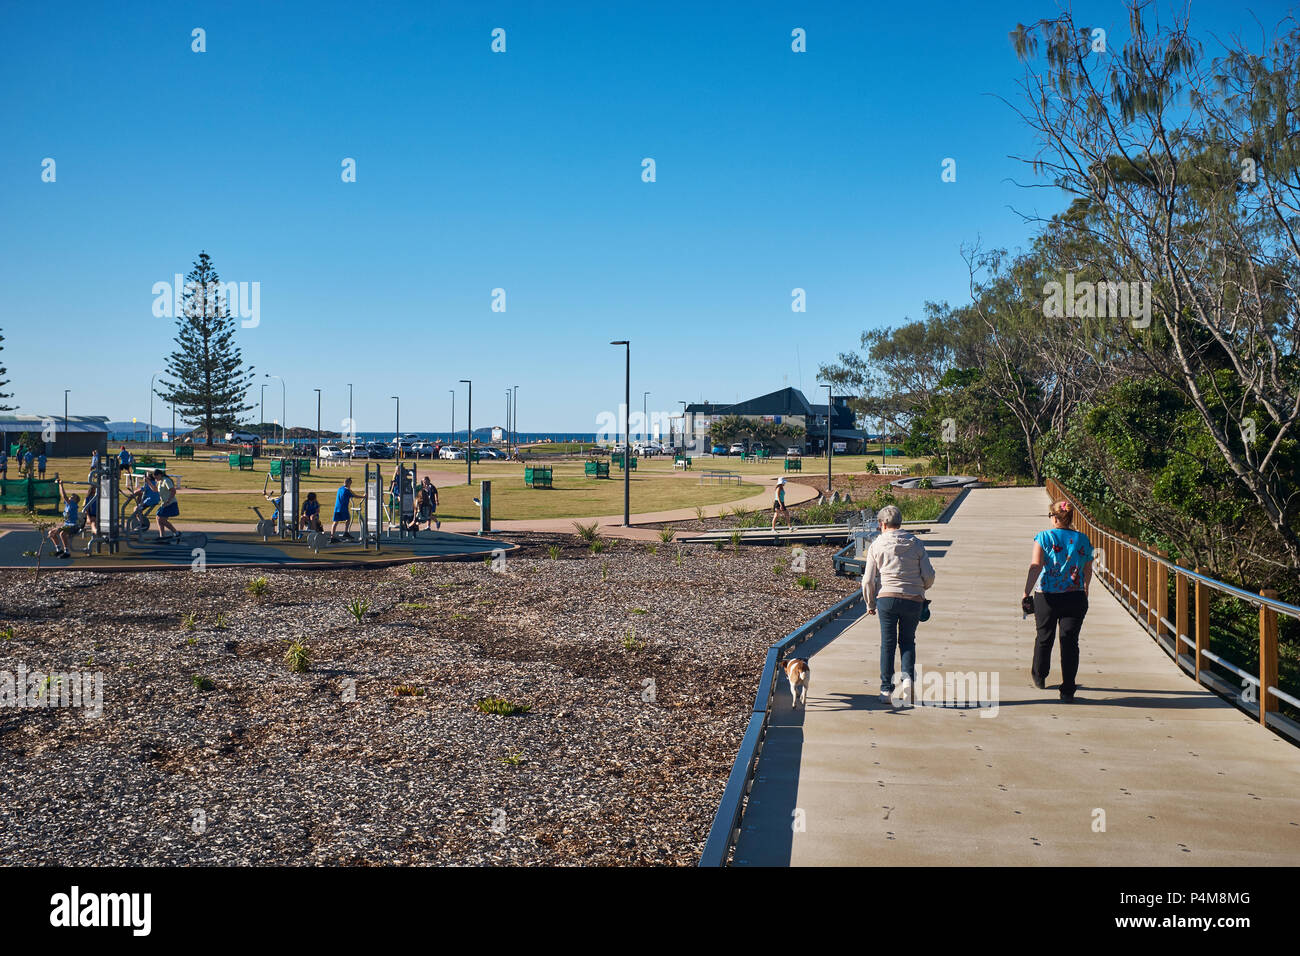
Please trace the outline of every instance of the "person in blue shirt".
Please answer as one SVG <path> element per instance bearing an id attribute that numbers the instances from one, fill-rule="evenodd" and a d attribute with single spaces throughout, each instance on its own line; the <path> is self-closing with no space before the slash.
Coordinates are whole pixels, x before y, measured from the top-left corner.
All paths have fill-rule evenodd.
<path id="1" fill-rule="evenodd" d="M 128 488 L 132 488 L 126 499 L 126 503 L 139 498 L 139 503 L 134 513 L 143 519 L 143 527 L 148 528 L 148 512 L 160 503 L 161 498 L 156 479 L 153 474 L 146 474 L 139 489 L 132 489 L 133 481 L 129 479 Z"/>
<path id="2" fill-rule="evenodd" d="M 132 455 L 123 444 L 118 455 L 118 459 L 120 468 L 119 475 L 119 482 L 123 474 L 131 474 Z"/>
<path id="3" fill-rule="evenodd" d="M 50 529 L 48 535 L 56 549 L 55 553 L 56 557 L 65 558 L 72 558 L 69 549 L 69 539 L 79 533 L 78 509 L 79 497 L 75 493 L 68 495 L 61 480 L 58 480 L 58 487 L 63 504 L 63 523 Z"/>
<path id="4" fill-rule="evenodd" d="M 44 479 L 47 465 L 47 455 L 43 452 L 37 457 L 38 477 L 40 479 Z"/>
<path id="5" fill-rule="evenodd" d="M 0 480 L 7 479 L 8 457 L 7 452 L 2 448 L 0 448 Z"/>
<path id="6" fill-rule="evenodd" d="M 1060 698 L 1067 703 L 1074 700 L 1079 659 L 1079 633 L 1088 608 L 1088 593 L 1093 571 L 1094 548 L 1086 535 L 1071 529 L 1075 511 L 1068 501 L 1058 501 L 1048 510 L 1052 528 L 1036 534 L 1024 595 L 1027 600 L 1032 597 L 1037 629 L 1031 676 L 1034 687 L 1044 690 L 1051 663 L 1052 648 L 1059 631 L 1062 680 L 1059 689 Z"/>
<path id="7" fill-rule="evenodd" d="M 339 523 L 343 522 L 345 526 L 343 538 L 351 541 L 350 528 L 351 514 L 349 508 L 350 501 L 357 496 L 351 487 L 353 478 L 348 477 L 337 492 L 333 515 L 333 521 L 330 542 L 338 542 L 337 529 Z"/>
<path id="8" fill-rule="evenodd" d="M 321 532 L 323 530 L 319 516 L 319 502 L 314 491 L 308 493 L 306 499 L 303 504 L 299 524 L 301 530 Z"/>
<path id="9" fill-rule="evenodd" d="M 27 476 L 30 478 L 32 474 L 34 457 L 33 452 L 29 450 L 24 454 L 23 461 Z"/>

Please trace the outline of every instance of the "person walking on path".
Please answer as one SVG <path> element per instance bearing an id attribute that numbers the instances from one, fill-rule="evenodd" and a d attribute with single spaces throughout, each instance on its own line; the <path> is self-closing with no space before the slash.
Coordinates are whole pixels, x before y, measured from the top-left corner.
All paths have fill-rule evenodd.
<path id="1" fill-rule="evenodd" d="M 924 594 L 934 583 L 935 573 L 924 546 L 916 536 L 901 529 L 902 513 L 895 505 L 887 505 L 877 513 L 881 533 L 872 542 L 865 556 L 862 589 L 869 615 L 879 615 L 881 630 L 880 672 L 881 676 L 881 703 L 890 704 L 895 686 L 895 650 L 899 654 L 902 703 L 912 704 L 915 675 L 915 635 L 925 603 Z"/>
<path id="2" fill-rule="evenodd" d="M 1059 630 L 1062 679 L 1059 689 L 1060 699 L 1067 702 L 1074 700 L 1079 659 L 1079 633 L 1088 608 L 1088 591 L 1093 571 L 1094 548 L 1086 535 L 1071 529 L 1074 512 L 1069 502 L 1059 500 L 1049 508 L 1052 527 L 1036 534 L 1023 597 L 1032 600 L 1037 632 L 1030 678 L 1035 688 L 1046 689 L 1046 677 L 1050 671 L 1052 651 Z"/>
<path id="3" fill-rule="evenodd" d="M 42 480 L 45 478 L 47 463 L 47 455 L 43 450 L 37 458 L 37 466 L 38 478 Z"/>
<path id="4" fill-rule="evenodd" d="M 785 487 L 787 483 L 786 479 L 783 475 L 777 480 L 774 495 L 771 529 L 774 533 L 779 518 L 784 519 L 790 529 L 793 529 L 791 517 L 785 502 Z"/>

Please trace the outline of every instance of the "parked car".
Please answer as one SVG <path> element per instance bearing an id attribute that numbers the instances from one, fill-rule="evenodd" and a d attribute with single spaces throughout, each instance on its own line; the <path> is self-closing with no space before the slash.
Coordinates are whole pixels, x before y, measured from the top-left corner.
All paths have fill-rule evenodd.
<path id="1" fill-rule="evenodd" d="M 319 454 L 321 459 L 345 459 L 349 457 L 346 451 L 342 448 L 333 444 L 326 444 L 321 446 Z"/>
<path id="2" fill-rule="evenodd" d="M 432 458 L 434 454 L 435 448 L 434 444 L 426 441 L 416 441 L 410 447 L 408 453 L 417 457 L 424 458 Z"/>
<path id="3" fill-rule="evenodd" d="M 727 453 L 727 448 L 722 445 L 713 445 L 710 453 L 715 456 L 725 456 Z"/>
<path id="4" fill-rule="evenodd" d="M 385 444 L 378 442 L 367 442 L 366 447 L 369 459 L 386 459 L 394 457 L 393 451 Z"/>
<path id="5" fill-rule="evenodd" d="M 729 455 L 744 455 L 746 450 L 742 442 L 737 442 L 730 445 Z"/>
<path id="6" fill-rule="evenodd" d="M 225 443 L 260 443 L 262 439 L 257 435 L 249 432 L 241 431 L 233 431 L 225 433 Z"/>
<path id="7" fill-rule="evenodd" d="M 786 450 L 785 456 L 788 458 L 797 458 L 801 457 L 802 453 L 801 449 L 792 447 Z"/>
<path id="8" fill-rule="evenodd" d="M 494 447 L 487 446 L 476 449 L 478 452 L 481 460 L 491 459 L 492 460 L 506 460 L 507 456 L 504 452 Z"/>
<path id="9" fill-rule="evenodd" d="M 440 458 L 447 460 L 462 460 L 466 457 L 464 451 L 460 448 L 452 446 L 444 446 L 440 452 Z"/>
<path id="10" fill-rule="evenodd" d="M 638 455 L 649 457 L 663 453 L 663 447 L 659 442 L 651 440 L 652 441 L 637 442 L 633 444 L 634 453 Z"/>

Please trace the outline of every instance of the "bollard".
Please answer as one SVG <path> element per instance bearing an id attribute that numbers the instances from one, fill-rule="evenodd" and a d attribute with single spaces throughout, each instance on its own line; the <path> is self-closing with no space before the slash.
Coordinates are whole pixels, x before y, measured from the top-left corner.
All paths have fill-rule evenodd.
<path id="1" fill-rule="evenodd" d="M 480 483 L 480 525 L 479 534 L 491 532 L 491 482 L 483 479 Z"/>

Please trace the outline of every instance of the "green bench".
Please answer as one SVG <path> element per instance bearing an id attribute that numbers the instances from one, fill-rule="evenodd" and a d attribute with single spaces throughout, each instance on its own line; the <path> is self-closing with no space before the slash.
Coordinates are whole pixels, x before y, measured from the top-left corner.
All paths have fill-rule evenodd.
<path id="1" fill-rule="evenodd" d="M 151 475 L 155 469 L 161 469 L 165 474 L 167 470 L 165 465 L 145 464 L 135 464 L 132 468 L 132 474 L 136 476 L 142 476 Z"/>
<path id="2" fill-rule="evenodd" d="M 166 466 L 166 459 L 149 455 L 143 455 L 134 459 L 133 465 L 142 467 L 153 468 L 161 468 L 165 470 Z"/>
<path id="3" fill-rule="evenodd" d="M 26 511 L 33 510 L 38 506 L 49 505 L 57 506 L 61 504 L 57 481 L 49 479 L 42 480 L 26 477 L 21 479 L 12 479 L 0 480 L 0 503 L 5 509 L 14 508 Z"/>
<path id="4" fill-rule="evenodd" d="M 610 478 L 610 463 L 606 461 L 594 460 L 587 460 L 584 465 L 584 472 L 586 477 L 598 478 Z"/>
<path id="5" fill-rule="evenodd" d="M 237 469 L 241 471 L 254 469 L 253 456 L 250 454 L 230 453 L 228 459 L 229 469 L 233 470 Z"/>
<path id="6" fill-rule="evenodd" d="M 525 486 L 532 488 L 552 488 L 553 471 L 550 466 L 543 467 L 538 466 L 525 466 Z"/>
<path id="7" fill-rule="evenodd" d="M 802 460 L 799 458 L 786 458 L 784 462 L 784 470 L 788 472 L 791 471 L 802 471 Z"/>
<path id="8" fill-rule="evenodd" d="M 173 447 L 173 454 L 176 459 L 187 459 L 192 460 L 194 457 L 194 449 L 193 445 L 177 445 Z"/>
<path id="9" fill-rule="evenodd" d="M 631 470 L 638 470 L 638 459 L 635 455 L 630 458 L 630 466 Z M 614 461 L 619 466 L 621 470 L 624 468 L 624 460 L 623 456 L 619 455 L 614 457 Z"/>
<path id="10" fill-rule="evenodd" d="M 290 459 L 297 461 L 297 474 L 302 475 L 309 475 L 310 471 L 311 459 Z M 279 478 L 282 470 L 282 461 L 285 459 L 273 459 L 270 464 L 270 478 Z"/>
<path id="11" fill-rule="evenodd" d="M 692 470 L 692 459 L 690 456 L 678 455 L 674 459 L 674 468 L 680 468 L 683 470 Z"/>
<path id="12" fill-rule="evenodd" d="M 771 457 L 771 453 L 769 449 L 760 449 L 756 451 L 756 456 L 761 459 L 766 459 Z"/>

